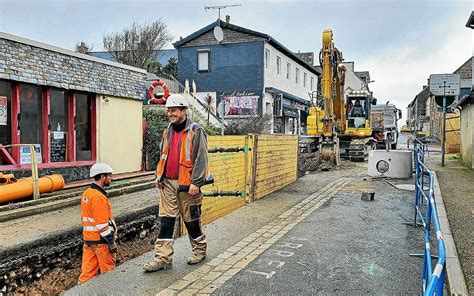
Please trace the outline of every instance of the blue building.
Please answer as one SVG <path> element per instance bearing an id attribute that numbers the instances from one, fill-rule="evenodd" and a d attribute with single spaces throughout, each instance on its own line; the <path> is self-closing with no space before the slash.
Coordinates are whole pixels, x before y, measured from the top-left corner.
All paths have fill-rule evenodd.
<path id="1" fill-rule="evenodd" d="M 251 30 L 225 22 L 214 22 L 182 39 L 173 44 L 178 52 L 178 79 L 183 85 L 186 80 L 195 81 L 199 93 L 212 93 L 216 98 L 217 103 L 224 100 L 229 109 L 225 117 L 228 120 L 250 116 L 273 114 L 272 127 L 273 132 L 277 133 L 298 134 L 304 129 L 312 93 L 317 89 L 317 79 L 320 74 L 315 67 L 304 60 L 288 49 L 269 35 Z"/>

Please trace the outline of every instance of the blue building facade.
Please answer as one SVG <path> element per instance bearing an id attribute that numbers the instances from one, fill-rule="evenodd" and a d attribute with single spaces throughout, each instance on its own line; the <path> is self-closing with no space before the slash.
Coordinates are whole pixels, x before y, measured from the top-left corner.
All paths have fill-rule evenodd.
<path id="1" fill-rule="evenodd" d="M 264 85 L 263 68 L 263 42 L 247 42 L 245 43 L 219 44 L 213 45 L 204 45 L 179 48 L 178 53 L 179 64 L 178 77 L 179 81 L 183 84 L 186 79 L 192 78 L 201 90 L 209 90 L 217 93 L 217 102 L 224 98 L 231 100 L 233 98 L 233 108 L 228 115 L 253 115 L 260 114 L 262 103 Z M 209 50 L 210 70 L 205 72 L 198 70 L 198 62 L 197 53 L 201 50 Z"/>

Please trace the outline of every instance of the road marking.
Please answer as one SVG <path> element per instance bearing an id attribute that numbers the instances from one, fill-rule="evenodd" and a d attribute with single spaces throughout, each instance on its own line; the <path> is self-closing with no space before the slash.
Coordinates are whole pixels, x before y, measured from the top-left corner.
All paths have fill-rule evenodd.
<path id="1" fill-rule="evenodd" d="M 375 262 L 372 262 L 369 267 L 369 269 L 368 273 L 370 276 L 374 276 L 375 272 Z"/>
<path id="2" fill-rule="evenodd" d="M 320 207 L 332 197 L 347 184 L 351 182 L 352 178 L 342 178 L 328 184 L 317 192 L 306 198 L 286 211 L 277 218 L 221 253 L 215 258 L 185 276 L 178 284 L 174 283 L 158 293 L 157 296 L 168 295 L 182 295 L 211 294 L 217 289 L 243 269 L 299 223 L 314 211 Z M 268 278 L 272 277 L 276 273 L 275 271 L 267 272 L 248 270 L 249 272 L 264 275 Z M 276 254 L 282 257 L 291 257 L 295 252 L 276 250 Z M 278 245 L 284 247 L 293 246 L 294 249 L 300 247 L 300 244 L 283 242 Z M 282 261 L 270 261 L 275 263 L 280 262 L 277 268 L 281 268 L 285 263 Z M 220 266 L 223 265 L 229 266 L 228 270 L 224 272 Z M 202 287 L 205 282 L 206 286 Z"/>

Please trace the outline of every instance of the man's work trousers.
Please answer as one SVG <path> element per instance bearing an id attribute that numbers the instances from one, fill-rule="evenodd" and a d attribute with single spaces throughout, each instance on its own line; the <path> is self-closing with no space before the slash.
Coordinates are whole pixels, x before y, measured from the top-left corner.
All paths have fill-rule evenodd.
<path id="1" fill-rule="evenodd" d="M 155 245 L 155 260 L 171 264 L 174 251 L 173 246 L 174 241 L 173 236 L 176 219 L 180 214 L 186 226 L 194 255 L 206 255 L 207 241 L 205 236 L 202 231 L 201 218 L 201 213 L 202 195 L 191 196 L 186 192 L 177 192 L 178 186 L 178 180 L 169 179 L 165 178 L 163 182 L 164 188 L 160 190 L 159 215 L 160 230 Z"/>
<path id="2" fill-rule="evenodd" d="M 80 283 L 84 282 L 90 279 L 95 276 L 100 268 L 101 273 L 104 273 L 113 269 L 116 265 L 116 255 L 110 252 L 107 244 L 101 244 L 89 246 L 84 244 L 83 248 L 82 267 L 82 271 L 79 280 Z"/>

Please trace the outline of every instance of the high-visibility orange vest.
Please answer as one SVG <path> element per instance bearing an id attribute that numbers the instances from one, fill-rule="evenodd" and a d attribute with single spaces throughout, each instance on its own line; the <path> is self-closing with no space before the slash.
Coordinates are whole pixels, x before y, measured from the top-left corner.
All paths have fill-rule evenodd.
<path id="1" fill-rule="evenodd" d="M 99 186 L 94 184 L 84 192 L 81 197 L 81 214 L 83 229 L 83 237 L 84 241 L 93 241 L 97 242 L 101 241 L 105 243 L 104 239 L 100 237 L 110 236 L 112 232 L 116 238 L 117 234 L 117 228 L 113 218 L 111 207 L 107 197 L 101 190 Z"/>
<path id="2" fill-rule="evenodd" d="M 197 130 L 198 124 L 193 122 L 188 130 L 183 130 L 180 140 L 179 145 L 179 159 L 178 182 L 179 187 L 184 188 L 182 189 L 189 187 L 191 184 L 191 180 L 193 169 L 192 153 L 193 149 L 193 140 Z M 156 172 L 157 174 L 157 179 L 161 181 L 165 178 L 165 168 L 166 162 L 168 158 L 169 152 L 169 144 L 170 138 L 168 138 L 168 129 L 163 130 L 163 146 L 160 159 L 158 163 Z M 206 175 L 210 174 L 208 168 L 206 168 Z"/>

